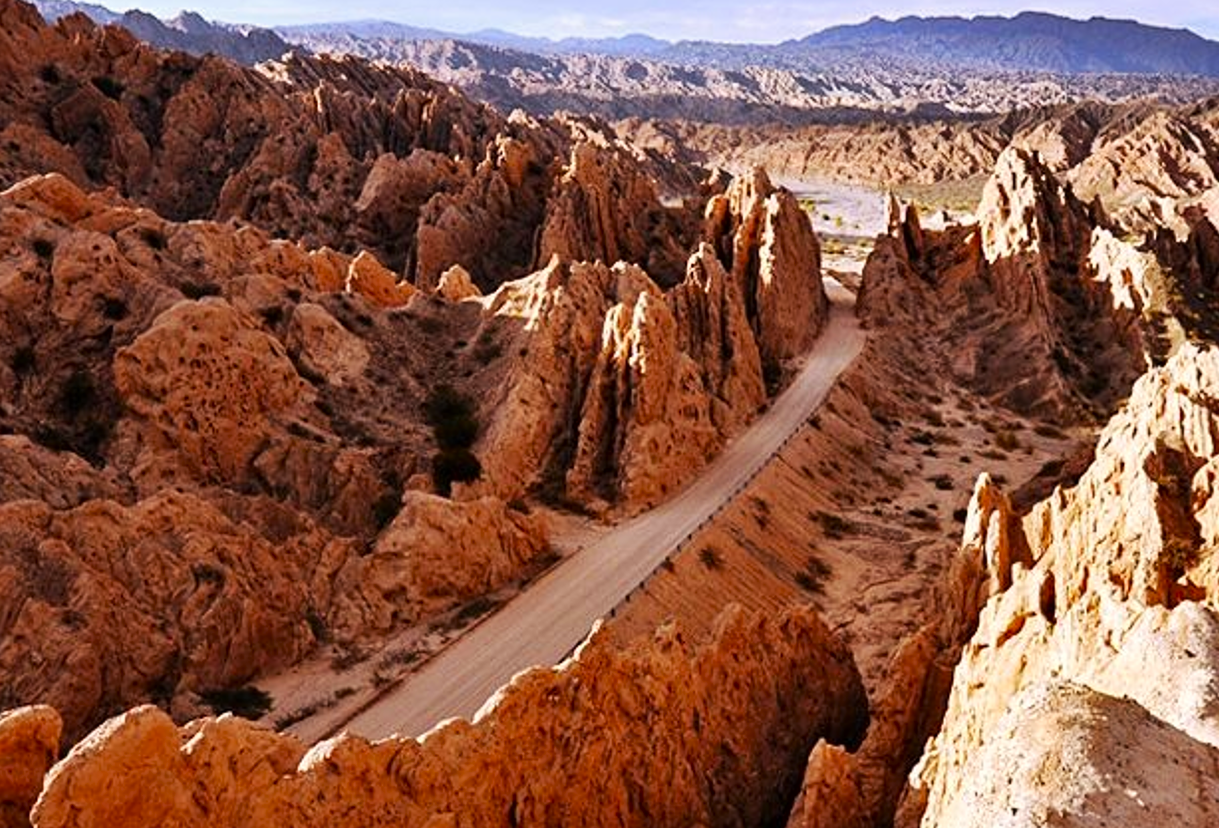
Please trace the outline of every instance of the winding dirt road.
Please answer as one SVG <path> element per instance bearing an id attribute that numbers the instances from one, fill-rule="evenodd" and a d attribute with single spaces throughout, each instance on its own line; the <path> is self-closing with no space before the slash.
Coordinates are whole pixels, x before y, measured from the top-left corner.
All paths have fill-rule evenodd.
<path id="1" fill-rule="evenodd" d="M 853 297 L 836 283 L 826 282 L 833 304 L 829 323 L 791 386 L 688 487 L 665 504 L 628 521 L 597 542 L 572 555 L 398 686 L 344 724 L 343 729 L 375 740 L 396 733 L 417 737 L 450 716 L 471 718 L 494 693 L 520 671 L 536 665 L 555 665 L 583 640 L 595 620 L 606 615 L 657 569 L 686 539 L 731 501 L 784 446 L 822 402 L 837 377 L 861 353 L 866 337 L 854 318 Z"/>

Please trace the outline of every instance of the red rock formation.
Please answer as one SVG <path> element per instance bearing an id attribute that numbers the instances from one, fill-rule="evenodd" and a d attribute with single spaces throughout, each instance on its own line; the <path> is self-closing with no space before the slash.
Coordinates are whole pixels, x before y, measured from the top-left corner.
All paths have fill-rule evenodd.
<path id="1" fill-rule="evenodd" d="M 47 27 L 32 8 L 16 0 L 0 4 L 0 73 L 5 79 L 0 102 L 6 149 L 0 153 L 0 188 L 33 174 L 61 172 L 80 186 L 108 186 L 174 220 L 206 218 L 247 220 L 275 235 L 350 252 L 366 248 L 393 271 L 430 290 L 447 267 L 461 263 L 484 288 L 526 274 L 536 260 L 536 237 L 544 225 L 575 221 L 573 191 L 558 180 L 562 172 L 555 160 L 576 144 L 605 139 L 597 129 L 575 121 L 542 123 L 523 117 L 506 118 L 413 70 L 360 61 L 292 56 L 262 73 L 216 58 L 157 52 L 118 28 L 98 28 L 80 14 Z M 659 278 L 679 269 L 691 234 L 683 213 L 662 208 L 653 195 L 642 213 L 638 203 L 610 199 L 602 216 L 626 231 L 607 248 L 593 237 L 572 238 L 562 249 L 571 259 L 624 258 L 653 268 Z M 598 184 L 607 199 L 612 187 L 639 193 L 650 187 L 638 161 L 624 150 L 612 150 L 608 180 Z"/>
<path id="2" fill-rule="evenodd" d="M 1194 756 L 1209 769 L 1206 745 L 1219 744 L 1219 722 L 1215 718 L 1214 677 L 1219 669 L 1219 625 L 1212 608 L 1218 582 L 1211 542 L 1215 533 L 1211 468 L 1216 464 L 1214 399 L 1219 388 L 1219 352 L 1187 345 L 1162 368 L 1151 371 L 1136 384 L 1129 405 L 1107 425 L 1099 440 L 1096 459 L 1074 489 L 1057 491 L 1004 536 L 994 536 L 996 586 L 1011 585 L 991 598 L 957 668 L 944 725 L 924 756 L 913 778 L 929 798 L 923 825 L 963 825 L 1021 797 L 1033 814 L 1056 808 L 1069 825 L 1085 817 L 1078 800 L 1064 795 L 1065 789 L 1090 788 L 1088 767 L 1103 767 L 1112 777 L 1107 788 L 1144 790 L 1138 757 Z M 1177 729 L 1177 742 L 1138 746 L 1115 729 L 1127 714 L 1082 722 L 1079 759 L 1065 762 L 1052 788 L 1021 778 L 1002 791 L 979 784 L 979 776 L 1001 756 L 1042 756 L 1041 763 L 1059 763 L 1074 741 L 1050 745 L 999 720 L 1015 706 L 1033 705 L 1033 688 L 1052 679 L 1090 687 L 1088 705 L 1107 707 L 1106 697 L 1131 697 L 1154 719 L 1138 724 L 1139 732 L 1165 731 L 1164 722 Z M 1201 819 L 1185 802 L 1171 797 L 1172 806 Z M 1056 717 L 1057 701 L 1042 716 Z M 1072 698 L 1051 690 L 1051 700 Z"/>
<path id="3" fill-rule="evenodd" d="M 721 447 L 725 439 L 750 420 L 765 400 L 758 349 L 748 325 L 741 295 L 706 246 L 691 258 L 687 280 L 665 295 L 639 268 L 580 265 L 567 268 L 556 263 L 528 279 L 502 286 L 488 306 L 495 315 L 524 319 L 515 377 L 504 389 L 480 443 L 486 488 L 508 498 L 534 487 L 561 485 L 560 490 L 580 500 L 603 500 L 632 510 L 659 502 Z"/>
<path id="4" fill-rule="evenodd" d="M 820 246 L 808 218 L 790 191 L 774 189 L 762 168 L 755 168 L 750 176 L 735 180 L 726 194 L 712 198 L 707 207 L 703 238 L 713 245 L 741 291 L 764 365 L 773 372 L 783 361 L 803 353 L 821 332 L 829 307 L 821 281 Z"/>
<path id="5" fill-rule="evenodd" d="M 847 651 L 809 610 L 795 610 L 774 621 L 729 610 L 711 641 L 695 649 L 672 627 L 623 651 L 597 633 L 563 666 L 521 673 L 470 723 L 455 721 L 418 740 L 393 738 L 374 744 L 343 735 L 305 752 L 294 738 L 267 733 L 233 718 L 201 720 L 178 730 L 160 710 L 142 707 L 107 722 L 52 769 L 32 817 L 37 828 L 64 828 L 94 824 L 207 826 L 211 828 L 285 821 L 304 826 L 354 822 L 364 825 L 545 824 L 756 825 L 781 817 L 798 776 L 792 763 L 818 738 L 851 743 L 866 713 L 861 684 Z"/>
<path id="6" fill-rule="evenodd" d="M 39 706 L 21 708 L 0 714 L 0 827 L 5 828 L 28 828 L 30 811 L 42 788 L 43 777 L 57 758 L 62 724 L 59 715 L 50 707 Z"/>

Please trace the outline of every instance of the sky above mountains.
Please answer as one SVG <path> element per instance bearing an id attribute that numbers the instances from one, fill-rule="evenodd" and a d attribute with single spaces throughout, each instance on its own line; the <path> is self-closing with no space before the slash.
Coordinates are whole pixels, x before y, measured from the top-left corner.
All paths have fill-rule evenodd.
<path id="1" fill-rule="evenodd" d="M 882 0 L 863 0 L 828 2 L 813 0 L 676 0 L 599 0 L 593 3 L 568 0 L 465 0 L 454 3 L 403 3 L 384 0 L 191 0 L 189 7 L 211 19 L 270 25 L 376 18 L 459 32 L 498 28 L 520 34 L 553 37 L 610 37 L 639 32 L 667 39 L 694 39 L 739 42 L 774 42 L 801 37 L 831 25 L 860 22 L 870 16 L 1012 14 L 1030 8 L 1017 2 L 982 0 L 934 0 L 913 4 Z M 1219 8 L 1214 0 L 1107 0 L 1066 0 L 1036 9 L 1083 19 L 1095 15 L 1133 19 L 1156 25 L 1190 28 L 1204 36 L 1219 39 Z M 183 0 L 154 0 L 137 3 L 141 9 L 169 18 L 183 8 Z"/>

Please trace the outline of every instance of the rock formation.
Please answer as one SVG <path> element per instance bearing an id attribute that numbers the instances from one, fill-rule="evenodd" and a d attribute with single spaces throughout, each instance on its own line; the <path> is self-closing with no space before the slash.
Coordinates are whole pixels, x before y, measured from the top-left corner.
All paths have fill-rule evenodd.
<path id="1" fill-rule="evenodd" d="M 1187 345 L 1166 363 L 1138 380 L 1127 407 L 1101 433 L 1095 461 L 1073 489 L 1061 490 L 1037 506 L 1007 538 L 997 537 L 991 563 L 998 586 L 1011 585 L 990 599 L 957 668 L 944 725 L 927 750 L 913 778 L 928 798 L 923 825 L 976 824 L 977 814 L 1020 802 L 1032 810 L 1021 824 L 1033 824 L 1048 807 L 1062 811 L 1060 819 L 1079 820 L 1094 809 L 1067 792 L 1092 790 L 1096 773 L 1116 774 L 1106 786 L 1156 798 L 1162 783 L 1135 758 L 1173 756 L 1204 776 L 1212 773 L 1219 728 L 1213 713 L 1219 623 L 1212 610 L 1217 570 L 1209 553 L 1215 532 L 1211 504 L 1216 418 L 1212 401 L 1219 386 L 1219 352 Z M 1065 773 L 1050 791 L 1032 777 L 1027 784 L 999 792 L 981 782 L 981 774 L 998 760 L 1030 771 L 1061 762 Z M 1076 709 L 1113 712 L 1083 718 L 1076 737 L 1051 745 L 1035 734 Z M 1071 682 L 1086 689 L 1035 689 L 1050 680 Z M 1123 721 L 1147 738 L 1144 743 L 1119 732 Z M 1113 697 L 1127 697 L 1142 707 L 1123 711 Z M 1119 799 L 1104 799 L 1116 819 L 1123 811 Z M 1181 812 L 1182 818 L 1200 818 L 1207 806 Z M 1177 809 L 1196 797 L 1165 799 Z M 1066 750 L 1080 750 L 1079 760 L 1065 761 Z"/>
<path id="2" fill-rule="evenodd" d="M 393 738 L 374 744 L 344 734 L 306 751 L 294 738 L 272 734 L 230 717 L 200 720 L 180 729 L 156 708 L 141 707 L 112 719 L 83 741 L 49 773 L 31 820 L 37 828 L 63 828 L 95 824 L 207 826 L 213 828 L 287 820 L 303 826 L 354 820 L 364 825 L 562 824 L 755 825 L 781 818 L 797 778 L 792 763 L 818 738 L 852 745 L 866 716 L 862 687 L 849 655 L 810 610 L 795 610 L 774 621 L 728 610 L 711 642 L 695 648 L 672 626 L 622 651 L 597 632 L 558 669 L 534 669 L 516 677 L 469 723 L 455 720 L 419 740 Z"/>
<path id="3" fill-rule="evenodd" d="M 355 60 L 289 56 L 256 72 L 217 58 L 155 52 L 118 27 L 99 27 L 79 13 L 49 26 L 21 0 L 6 0 L 0 7 L 0 73 L 4 78 L 0 105 L 5 152 L 0 155 L 0 188 L 33 174 L 60 172 L 80 186 L 109 187 L 171 219 L 242 219 L 278 236 L 352 253 L 366 249 L 390 269 L 394 283 L 406 277 L 428 290 L 451 264 L 462 264 L 483 289 L 530 272 L 536 259 L 535 238 L 545 225 L 571 224 L 576 190 L 595 184 L 603 194 L 603 218 L 631 230 L 605 247 L 602 240 L 582 235 L 561 247 L 571 259 L 626 258 L 662 271 L 679 268 L 695 226 L 682 210 L 663 208 L 653 196 L 643 213 L 631 212 L 640 205 L 611 199 L 613 187 L 642 194 L 647 185 L 634 154 L 614 149 L 603 162 L 556 163 L 574 146 L 605 139 L 604 129 L 573 121 L 540 122 L 521 115 L 506 118 L 415 71 Z M 395 301 L 378 288 L 381 300 Z M 650 158 L 649 170 L 663 166 Z"/>
<path id="4" fill-rule="evenodd" d="M 659 502 L 718 450 L 727 438 L 748 422 L 766 400 L 759 353 L 737 283 L 727 275 L 710 248 L 704 245 L 690 258 L 686 280 L 665 294 L 639 268 L 583 264 L 566 267 L 555 261 L 545 270 L 519 282 L 506 284 L 487 301 L 496 316 L 523 320 L 516 374 L 493 405 L 495 415 L 480 441 L 486 488 L 508 499 L 535 487 L 582 501 L 599 500 L 631 510 Z"/>
<path id="5" fill-rule="evenodd" d="M 790 192 L 773 188 L 763 169 L 755 168 L 750 175 L 735 180 L 726 194 L 713 198 L 707 205 L 704 239 L 713 245 L 744 297 L 748 316 L 754 330 L 763 364 L 770 371 L 775 371 L 783 361 L 804 352 L 823 327 L 829 306 L 821 283 L 820 248 L 807 216 Z"/>
<path id="6" fill-rule="evenodd" d="M 46 706 L 24 707 L 0 714 L 0 825 L 4 828 L 26 828 L 30 810 L 42 789 L 43 777 L 58 757 L 62 723 L 54 709 Z"/>
<path id="7" fill-rule="evenodd" d="M 1159 264 L 1144 252 L 1117 238 L 1101 218 L 1088 209 L 1032 154 L 1015 148 L 1004 151 L 984 191 L 976 225 L 952 226 L 941 232 L 923 229 L 912 206 L 892 208 L 891 235 L 879 240 L 865 270 L 859 306 L 861 314 L 878 325 L 915 323 L 934 326 L 955 345 L 954 372 L 961 381 L 1009 409 L 1069 421 L 1088 420 L 1109 409 L 1156 353 L 1152 320 L 1162 314 L 1168 284 Z"/>
<path id="8" fill-rule="evenodd" d="M 107 713 L 140 701 L 160 701 L 180 716 L 198 713 L 199 693 L 239 684 L 302 658 L 325 636 L 344 643 L 448 607 L 525 573 L 545 544 L 545 529 L 491 500 L 470 504 L 433 503 L 425 510 L 432 536 L 395 524 L 374 547 L 373 540 L 399 513 L 402 483 L 423 463 L 430 448 L 421 410 L 428 373 L 442 364 L 429 349 L 437 337 L 411 318 L 394 321 L 347 279 L 353 258 L 271 239 L 254 228 L 201 222 L 173 223 L 105 194 L 86 194 L 61 175 L 31 178 L 0 195 L 0 247 L 5 262 L 0 283 L 0 424 L 8 433 L 0 437 L 0 576 L 9 612 L 0 614 L 0 650 L 6 706 L 46 699 L 61 709 L 68 738 L 76 738 Z M 403 533 L 418 544 L 419 578 L 387 588 L 381 566 Z M 463 307 L 419 297 L 418 313 L 456 339 Z M 461 526 L 466 540 L 452 548 L 434 536 Z M 447 570 L 464 574 L 447 590 L 435 586 Z M 357 269 L 380 267 L 367 255 Z M 485 538 L 504 538 L 497 552 Z"/>
<path id="9" fill-rule="evenodd" d="M 394 621 L 409 620 L 494 591 L 538 563 L 548 549 L 545 523 L 539 517 L 509 508 L 495 497 L 457 503 L 424 492 L 406 492 L 401 511 L 374 545 L 370 555 L 361 561 L 360 581 L 370 595 L 369 606 L 382 606 L 395 612 Z M 380 626 L 389 627 L 391 619 L 383 619 Z"/>
<path id="10" fill-rule="evenodd" d="M 609 145 L 603 136 L 592 134 L 572 147 L 570 159 L 548 205 L 546 219 L 540 231 L 537 265 L 541 266 L 555 256 L 566 261 L 600 261 L 610 264 L 620 261 L 639 263 L 660 285 L 671 285 L 679 279 L 691 239 L 684 238 L 680 224 L 659 202 L 655 185 L 622 149 Z"/>

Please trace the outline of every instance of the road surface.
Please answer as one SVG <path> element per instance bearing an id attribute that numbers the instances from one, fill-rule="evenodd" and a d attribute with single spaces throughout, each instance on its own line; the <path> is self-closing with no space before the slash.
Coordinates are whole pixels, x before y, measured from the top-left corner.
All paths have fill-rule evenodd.
<path id="1" fill-rule="evenodd" d="M 606 615 L 657 569 L 685 540 L 735 497 L 788 441 L 824 399 L 837 376 L 860 354 L 866 337 L 855 321 L 850 295 L 835 284 L 827 284 L 833 303 L 830 321 L 795 380 L 754 423 L 722 452 L 698 479 L 670 501 L 623 524 L 597 542 L 573 554 L 399 685 L 348 721 L 342 728 L 373 740 L 396 734 L 419 736 L 450 717 L 472 718 L 487 699 L 519 672 L 535 665 L 554 665 L 564 658 L 588 633 L 595 620 Z"/>

